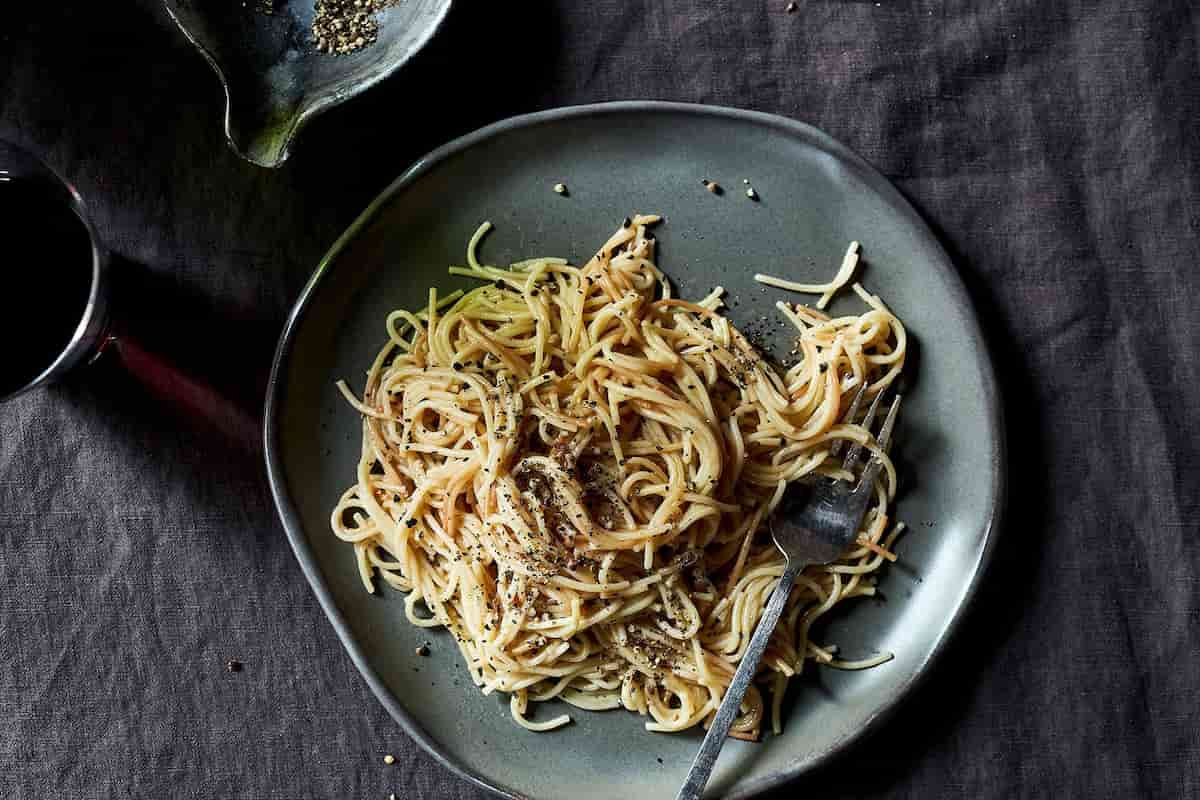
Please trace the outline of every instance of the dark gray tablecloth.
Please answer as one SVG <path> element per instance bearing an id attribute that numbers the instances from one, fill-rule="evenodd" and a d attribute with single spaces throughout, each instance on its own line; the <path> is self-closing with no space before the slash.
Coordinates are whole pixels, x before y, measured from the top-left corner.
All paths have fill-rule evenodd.
<path id="1" fill-rule="evenodd" d="M 415 157 L 446 139 L 511 113 L 616 98 L 661 98 L 744 106 L 816 123 L 881 167 L 928 217 L 959 266 L 983 317 L 998 366 L 1011 435 L 1011 505 L 993 565 L 967 624 L 930 679 L 886 726 L 838 762 L 782 793 L 851 797 L 1195 797 L 1200 795 L 1200 399 L 1200 14 L 1189 1 L 861 2 L 802 0 L 790 15 L 782 1 L 460 3 L 433 44 L 397 77 L 313 125 L 284 169 L 271 173 L 238 161 L 221 141 L 218 83 L 153 3 L 68 3 L 7 3 L 0 15 L 0 135 L 28 146 L 79 184 L 109 245 L 145 276 L 133 294 L 144 316 L 189 342 L 237 331 L 238 346 L 221 346 L 228 377 L 261 372 L 287 308 L 319 256 L 364 205 Z M 366 689 L 310 594 L 273 515 L 260 466 L 181 426 L 128 379 L 104 366 L 0 408 L 0 798 L 289 798 L 482 797 L 411 744 Z"/>

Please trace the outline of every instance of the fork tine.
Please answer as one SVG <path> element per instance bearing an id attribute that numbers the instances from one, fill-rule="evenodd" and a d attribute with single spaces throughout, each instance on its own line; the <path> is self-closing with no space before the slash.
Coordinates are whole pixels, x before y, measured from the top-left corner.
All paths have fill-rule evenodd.
<path id="1" fill-rule="evenodd" d="M 861 480 L 852 492 L 856 500 L 863 502 L 868 501 L 884 465 L 878 457 L 872 457 L 863 473 Z M 886 417 L 877 439 L 880 449 L 886 453 L 889 449 L 891 438 L 901 403 L 901 396 L 897 395 L 890 406 Z"/>
<path id="2" fill-rule="evenodd" d="M 894 426 L 899 410 L 901 404 L 902 396 L 897 394 L 893 400 L 884 422 L 877 437 L 880 449 L 887 453 L 889 447 Z"/>
<path id="3" fill-rule="evenodd" d="M 856 393 L 849 408 L 843 417 L 841 422 L 852 423 L 860 408 L 868 386 L 865 380 L 861 384 L 859 389 Z M 841 451 L 844 441 L 840 439 L 834 441 L 830 448 L 830 457 L 837 457 Z"/>
<path id="4" fill-rule="evenodd" d="M 863 446 L 857 442 L 852 444 L 846 456 L 843 464 L 843 468 L 848 471 L 852 472 L 857 463 L 862 451 Z M 873 400 L 861 425 L 865 429 L 869 432 L 877 412 L 882 397 L 885 391 L 880 391 Z"/>

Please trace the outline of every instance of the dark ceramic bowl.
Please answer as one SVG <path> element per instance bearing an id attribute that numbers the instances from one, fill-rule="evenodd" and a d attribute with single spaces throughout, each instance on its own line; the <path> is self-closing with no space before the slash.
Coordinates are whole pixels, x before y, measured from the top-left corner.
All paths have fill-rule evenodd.
<path id="1" fill-rule="evenodd" d="M 168 13 L 215 70 L 223 86 L 226 98 L 225 131 L 230 145 L 239 155 L 260 166 L 276 167 L 286 159 L 297 134 L 314 116 L 370 88 L 397 70 L 427 43 L 449 11 L 451 0 L 403 0 L 379 14 L 380 28 L 377 42 L 354 53 L 337 56 L 317 53 L 310 34 L 314 0 L 275 0 L 276 9 L 269 15 L 261 11 L 263 0 L 163 0 Z"/>
<path id="2" fill-rule="evenodd" d="M 424 157 L 387 189 L 334 245 L 305 289 L 280 340 L 268 395 L 266 437 L 268 471 L 280 516 L 300 564 L 353 659 L 378 697 L 414 739 L 458 773 L 509 798 L 596 800 L 674 798 L 703 734 L 662 735 L 644 731 L 645 719 L 624 711 L 592 713 L 550 704 L 533 710 L 538 720 L 568 709 L 575 722 L 552 733 L 531 733 L 513 724 L 504 697 L 485 697 L 470 683 L 450 634 L 415 628 L 405 620 L 402 594 L 383 587 L 375 596 L 363 591 L 351 550 L 329 531 L 329 512 L 353 478 L 361 446 L 361 420 L 333 386 L 342 377 L 357 388 L 385 338 L 384 320 L 391 309 L 421 307 L 431 285 L 449 291 L 475 283 L 446 275 L 447 265 L 463 263 L 467 238 L 485 218 L 497 226 L 480 248 L 489 264 L 557 254 L 581 264 L 630 212 L 659 212 L 659 263 L 684 297 L 700 297 L 717 284 L 728 289 L 729 317 L 742 326 L 779 315 L 773 303 L 789 295 L 754 284 L 759 270 L 810 283 L 829 279 L 851 238 L 863 243 L 863 283 L 889 303 L 921 346 L 915 381 L 907 388 L 897 445 L 906 485 L 896 513 L 912 527 L 898 543 L 899 562 L 883 570 L 879 599 L 845 603 L 818 628 L 816 641 L 839 644 L 846 659 L 892 651 L 896 658 L 874 669 L 846 673 L 809 664 L 788 695 L 782 735 L 724 746 L 708 795 L 747 798 L 818 765 L 869 730 L 910 691 L 959 623 L 991 549 L 1003 496 L 1005 473 L 1002 421 L 993 370 L 966 292 L 941 246 L 913 209 L 877 170 L 819 130 L 781 117 L 729 109 L 638 101 L 561 109 L 510 119 L 461 138 Z M 834 311 L 863 308 L 848 291 L 835 301 Z M 728 189 L 722 196 L 705 191 L 701 178 L 715 179 Z M 423 659 L 413 649 L 428 638 L 434 651 Z M 787 348 L 789 336 L 782 326 L 772 349 Z M 750 179 L 760 199 L 747 199 L 742 179 Z M 570 187 L 565 196 L 551 189 L 560 180 Z"/>

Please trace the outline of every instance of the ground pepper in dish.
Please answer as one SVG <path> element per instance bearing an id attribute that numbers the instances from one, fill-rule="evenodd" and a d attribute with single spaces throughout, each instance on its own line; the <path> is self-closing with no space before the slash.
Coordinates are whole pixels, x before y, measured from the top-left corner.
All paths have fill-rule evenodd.
<path id="1" fill-rule="evenodd" d="M 355 52 L 375 42 L 378 38 L 379 22 L 375 17 L 376 13 L 394 4 L 397 0 L 316 0 L 312 25 L 312 37 L 318 51 L 335 55 L 342 55 Z"/>

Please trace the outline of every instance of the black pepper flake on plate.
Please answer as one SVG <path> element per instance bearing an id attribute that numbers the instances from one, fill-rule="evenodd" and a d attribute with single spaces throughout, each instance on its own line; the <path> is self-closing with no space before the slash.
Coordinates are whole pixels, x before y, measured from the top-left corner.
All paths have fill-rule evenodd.
<path id="1" fill-rule="evenodd" d="M 417 522 L 414 518 L 409 518 L 405 523 L 407 527 L 411 528 L 417 526 Z"/>

